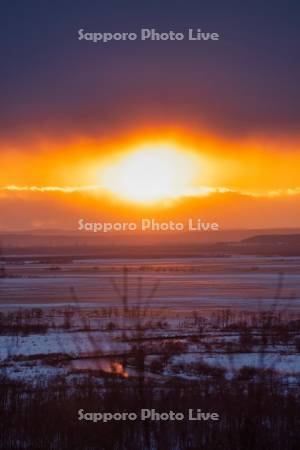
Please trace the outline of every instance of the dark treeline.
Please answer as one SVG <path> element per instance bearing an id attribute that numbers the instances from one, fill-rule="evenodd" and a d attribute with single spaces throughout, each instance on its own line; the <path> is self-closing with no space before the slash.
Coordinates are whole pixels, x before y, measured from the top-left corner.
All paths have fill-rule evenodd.
<path id="1" fill-rule="evenodd" d="M 263 370 L 254 378 L 244 370 L 230 380 L 220 379 L 195 381 L 171 378 L 164 382 L 135 377 L 125 379 L 115 375 L 84 376 L 74 378 L 73 383 L 61 377 L 44 385 L 41 381 L 32 388 L 20 382 L 12 382 L 3 375 L 1 380 L 0 395 L 0 448 L 4 450 L 34 449 L 39 450 L 180 450 L 297 450 L 300 439 L 300 397 L 298 387 L 284 384 L 270 372 Z M 139 414 L 140 408 L 154 408 L 159 412 L 167 411 L 182 412 L 186 415 L 189 408 L 200 409 L 207 412 L 216 412 L 221 416 L 219 421 L 117 421 L 105 422 L 78 421 L 78 410 L 82 409 L 86 412 L 105 412 L 130 411 Z"/>

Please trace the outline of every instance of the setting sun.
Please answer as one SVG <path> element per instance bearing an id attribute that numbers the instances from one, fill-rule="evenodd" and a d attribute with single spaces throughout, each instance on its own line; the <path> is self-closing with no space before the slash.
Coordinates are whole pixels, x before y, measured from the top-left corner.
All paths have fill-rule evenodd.
<path id="1" fill-rule="evenodd" d="M 174 145 L 164 145 L 151 144 L 142 146 L 130 152 L 105 168 L 102 177 L 105 188 L 120 197 L 130 201 L 145 203 L 160 201 L 188 194 L 193 188 L 193 184 L 196 180 L 198 161 L 196 155 L 186 151 L 182 150 Z"/>

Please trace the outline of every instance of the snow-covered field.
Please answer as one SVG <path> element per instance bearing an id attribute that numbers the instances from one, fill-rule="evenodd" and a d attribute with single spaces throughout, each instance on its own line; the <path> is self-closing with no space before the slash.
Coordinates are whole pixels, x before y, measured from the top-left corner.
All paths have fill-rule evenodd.
<path id="1" fill-rule="evenodd" d="M 243 257 L 165 259 L 161 260 L 79 260 L 68 263 L 52 265 L 38 262 L 33 258 L 22 264 L 8 264 L 5 269 L 5 277 L 0 280 L 1 321 L 0 326 L 0 367 L 10 378 L 26 380 L 32 383 L 37 379 L 59 375 L 70 376 L 84 372 L 94 372 L 133 376 L 143 370 L 146 376 L 165 377 L 233 376 L 245 367 L 276 372 L 294 382 L 300 375 L 300 258 L 265 258 Z M 136 364 L 137 354 L 143 354 L 142 369 Z M 215 368 L 220 371 L 214 372 L 209 368 Z"/>
<path id="2" fill-rule="evenodd" d="M 132 304 L 136 303 L 139 289 L 142 296 L 146 298 L 155 283 L 159 284 L 154 295 L 149 302 L 152 307 L 166 308 L 181 311 L 199 309 L 233 308 L 256 309 L 260 307 L 272 307 L 280 273 L 283 274 L 283 290 L 280 302 L 280 307 L 300 310 L 300 257 L 272 257 L 234 256 L 230 257 L 213 257 L 166 259 L 154 259 L 78 260 L 63 264 L 51 264 L 36 262 L 33 258 L 22 264 L 10 264 L 6 266 L 7 276 L 0 280 L 0 308 L 38 305 L 47 306 L 73 304 L 74 300 L 69 289 L 74 288 L 79 303 L 92 307 L 104 307 L 121 305 L 120 299 L 111 283 L 122 284 L 124 267 L 128 268 L 128 294 Z"/>

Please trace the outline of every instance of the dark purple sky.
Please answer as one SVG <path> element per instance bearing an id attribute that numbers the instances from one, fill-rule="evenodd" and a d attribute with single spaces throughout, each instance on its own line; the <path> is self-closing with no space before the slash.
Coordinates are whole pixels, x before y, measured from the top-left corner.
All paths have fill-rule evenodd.
<path id="1" fill-rule="evenodd" d="M 36 132 L 50 136 L 78 133 L 87 134 L 103 134 L 144 123 L 173 125 L 191 123 L 196 126 L 212 128 L 219 133 L 242 135 L 267 132 L 286 134 L 296 133 L 300 120 L 299 84 L 300 74 L 300 37 L 300 1 L 196 1 L 192 0 L 106 1 L 27 0 L 22 2 L 3 0 L 1 4 L 0 49 L 1 53 L 0 86 L 1 109 L 0 116 L 0 139 L 12 139 Z M 181 42 L 112 42 L 108 44 L 95 44 L 77 40 L 78 29 L 83 28 L 87 31 L 138 32 L 142 28 L 153 28 L 162 31 L 186 32 L 188 28 L 200 28 L 205 31 L 218 32 L 221 36 L 221 41 L 201 43 L 185 40 Z"/>

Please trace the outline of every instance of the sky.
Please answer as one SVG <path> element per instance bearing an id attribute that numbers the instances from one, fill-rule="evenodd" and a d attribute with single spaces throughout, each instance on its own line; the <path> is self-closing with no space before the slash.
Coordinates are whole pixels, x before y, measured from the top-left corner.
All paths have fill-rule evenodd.
<path id="1" fill-rule="evenodd" d="M 93 1 L 41 1 L 12 2 L 3 0 L 1 4 L 0 49 L 1 57 L 0 82 L 0 230 L 40 228 L 61 228 L 72 229 L 83 215 L 96 220 L 128 218 L 151 212 L 161 217 L 180 217 L 193 214 L 217 220 L 225 228 L 270 227 L 299 227 L 300 163 L 299 38 L 300 6 L 298 1 L 247 2 L 219 1 Z M 150 205 L 124 201 L 123 197 L 108 191 L 113 183 L 103 186 L 105 166 L 146 144 L 156 148 L 163 145 L 197 155 L 199 164 L 197 186 L 189 186 L 174 198 Z M 190 28 L 219 33 L 221 40 L 205 42 L 177 41 L 117 41 L 104 44 L 78 40 L 78 30 L 83 28 L 87 32 L 140 32 L 141 28 L 154 28 L 159 32 L 186 32 Z"/>

